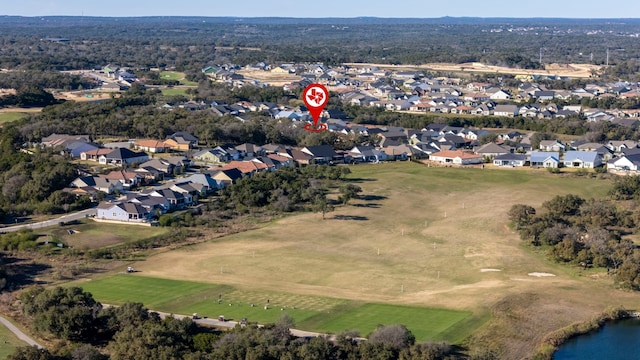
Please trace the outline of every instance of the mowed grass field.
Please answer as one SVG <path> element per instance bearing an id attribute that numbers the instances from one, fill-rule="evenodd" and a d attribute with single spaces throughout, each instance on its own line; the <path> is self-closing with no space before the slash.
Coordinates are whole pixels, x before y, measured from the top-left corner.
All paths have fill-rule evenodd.
<path id="1" fill-rule="evenodd" d="M 404 324 L 421 340 L 436 339 L 461 340 L 461 334 L 468 335 L 469 331 L 465 331 L 464 326 L 472 316 L 472 312 L 381 304 L 363 304 L 358 302 L 325 297 L 272 292 L 239 290 L 231 286 L 154 278 L 131 274 L 120 274 L 77 285 L 90 292 L 104 303 L 119 305 L 127 301 L 136 301 L 144 303 L 150 309 L 179 314 L 188 314 L 197 313 L 202 316 L 215 317 L 222 315 L 233 320 L 244 318 L 261 323 L 275 323 L 282 314 L 286 313 L 294 318 L 298 327 L 305 329 L 329 333 L 338 333 L 345 330 L 356 330 L 365 335 L 371 332 L 379 325 Z"/>
<path id="2" fill-rule="evenodd" d="M 7 329 L 4 325 L 0 324 L 0 359 L 5 359 L 14 352 L 15 348 L 22 346 L 27 346 L 27 344 L 16 337 L 12 332 Z"/>
<path id="3" fill-rule="evenodd" d="M 179 88 L 166 88 L 161 90 L 161 93 L 166 96 L 185 96 L 187 95 L 186 90 L 187 89 Z"/>
<path id="4" fill-rule="evenodd" d="M 169 71 L 163 71 L 159 74 L 161 79 L 171 80 L 175 80 L 179 81 L 182 85 L 195 86 L 199 85 L 195 82 L 186 80 L 185 75 L 185 74 L 181 72 Z"/>
<path id="5" fill-rule="evenodd" d="M 0 125 L 3 124 L 21 119 L 27 116 L 28 116 L 28 114 L 21 112 L 0 112 Z"/>
<path id="6" fill-rule="evenodd" d="M 411 316 L 403 317 L 402 313 L 419 314 L 419 309 L 454 310 L 470 315 L 462 320 L 453 316 L 433 330 L 429 330 L 429 321 L 423 321 L 411 330 L 454 341 L 479 328 L 494 329 L 483 325 L 495 304 L 522 294 L 532 294 L 526 303 L 509 303 L 503 307 L 516 311 L 528 320 L 517 322 L 531 326 L 517 351 L 530 350 L 533 342 L 547 332 L 575 321 L 584 321 L 611 304 L 640 309 L 640 299 L 636 294 L 615 290 L 610 278 L 552 263 L 526 246 L 509 226 L 507 212 L 513 204 L 524 203 L 540 209 L 541 204 L 556 195 L 576 194 L 586 198 L 605 196 L 611 185 L 610 180 L 507 169 L 430 168 L 417 163 L 398 162 L 352 166 L 349 180 L 363 188 L 362 199 L 352 201 L 348 206 L 339 206 L 323 220 L 319 213 L 300 214 L 281 219 L 258 229 L 155 255 L 134 265 L 141 275 L 157 278 L 230 286 L 236 294 L 258 294 L 249 298 L 238 297 L 235 301 L 262 306 L 268 294 L 286 294 L 295 298 L 333 299 L 347 303 L 332 306 L 337 315 L 320 322 L 312 313 L 299 315 L 298 326 L 305 330 L 333 331 L 359 323 L 358 314 L 386 312 L 379 304 L 399 308 L 405 306 L 411 309 L 395 315 L 396 323 L 411 320 Z M 205 309 L 208 299 L 194 299 L 191 309 Z M 554 277 L 535 277 L 527 275 L 534 272 L 551 273 Z M 377 304 L 366 311 L 357 308 L 366 304 Z M 318 304 L 307 310 L 316 312 L 323 308 Z M 102 302 L 104 292 L 96 293 Z M 288 301 L 285 306 L 297 306 Z"/>
<path id="7" fill-rule="evenodd" d="M 122 243 L 148 238 L 166 233 L 170 230 L 160 227 L 143 227 L 128 225 L 105 223 L 100 223 L 90 220 L 83 220 L 78 224 L 73 224 L 61 226 L 56 226 L 42 231 L 42 235 L 50 235 L 68 245 L 80 250 L 103 248 Z"/>

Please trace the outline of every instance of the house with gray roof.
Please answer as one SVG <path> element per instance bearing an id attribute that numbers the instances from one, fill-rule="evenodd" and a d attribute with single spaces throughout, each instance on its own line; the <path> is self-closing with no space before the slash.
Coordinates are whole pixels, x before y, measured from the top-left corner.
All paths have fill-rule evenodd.
<path id="1" fill-rule="evenodd" d="M 140 204 L 129 202 L 119 202 L 117 203 L 103 203 L 98 206 L 97 211 L 96 219 L 112 221 L 132 222 L 139 223 L 148 222 L 150 214 L 148 210 Z"/>
<path id="2" fill-rule="evenodd" d="M 517 154 L 508 153 L 504 154 L 498 155 L 494 157 L 493 163 L 495 166 L 508 167 L 521 167 L 526 165 L 529 160 L 527 155 L 523 154 Z"/>
<path id="3" fill-rule="evenodd" d="M 530 155 L 530 166 L 533 167 L 556 168 L 558 168 L 560 164 L 560 160 L 559 152 L 551 152 L 537 151 L 533 151 Z"/>
<path id="4" fill-rule="evenodd" d="M 594 168 L 598 167 L 602 165 L 602 158 L 597 152 L 593 151 L 572 151 L 574 150 L 565 152 L 563 158 L 563 163 L 564 167 L 571 168 Z"/>

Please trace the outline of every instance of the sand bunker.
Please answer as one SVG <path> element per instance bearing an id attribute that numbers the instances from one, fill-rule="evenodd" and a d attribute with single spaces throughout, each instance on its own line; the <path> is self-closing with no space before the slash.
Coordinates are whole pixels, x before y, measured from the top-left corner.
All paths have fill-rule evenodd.
<path id="1" fill-rule="evenodd" d="M 499 272 L 503 270 L 498 269 L 488 268 L 484 268 L 479 270 L 481 271 L 479 272 Z"/>
<path id="2" fill-rule="evenodd" d="M 538 277 L 555 277 L 556 275 L 548 273 L 534 272 L 530 273 L 528 273 L 529 276 Z"/>

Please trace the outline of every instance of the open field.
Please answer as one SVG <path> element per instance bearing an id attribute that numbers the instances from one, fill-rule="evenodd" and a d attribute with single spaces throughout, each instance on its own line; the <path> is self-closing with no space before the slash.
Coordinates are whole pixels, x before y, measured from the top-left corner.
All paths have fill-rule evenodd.
<path id="1" fill-rule="evenodd" d="M 545 70 L 533 69 L 516 69 L 512 68 L 488 65 L 473 62 L 475 63 L 452 64 L 450 63 L 434 63 L 418 65 L 397 65 L 381 64 L 359 63 L 349 63 L 345 65 L 354 67 L 365 66 L 376 66 L 380 68 L 401 70 L 410 69 L 417 69 L 437 71 L 470 72 L 512 74 L 515 75 L 554 75 L 566 77 L 581 78 L 590 78 L 592 71 L 598 71 L 602 66 L 587 64 L 545 64 Z"/>
<path id="2" fill-rule="evenodd" d="M 118 274 L 97 280 L 79 284 L 101 301 L 111 304 L 121 304 L 126 301 L 135 301 L 142 302 L 151 309 L 178 314 L 188 314 L 197 313 L 202 316 L 213 317 L 223 315 L 227 318 L 236 320 L 244 318 L 261 323 L 273 323 L 285 312 L 294 318 L 298 326 L 306 329 L 329 333 L 338 333 L 346 329 L 356 330 L 365 335 L 371 332 L 380 324 L 405 324 L 419 340 L 436 339 L 458 340 L 470 334 L 469 330 L 464 328 L 472 314 L 471 312 L 380 304 L 362 304 L 358 302 L 323 297 L 269 292 L 240 290 L 230 286 L 153 278 L 130 274 Z"/>
<path id="3" fill-rule="evenodd" d="M 363 188 L 363 199 L 355 200 L 348 206 L 340 206 L 323 221 L 320 214 L 303 214 L 285 218 L 258 229 L 155 255 L 134 265 L 146 276 L 177 280 L 187 280 L 232 287 L 235 292 L 257 294 L 237 301 L 262 305 L 268 294 L 286 294 L 300 300 L 307 297 L 346 301 L 348 306 L 371 303 L 454 310 L 473 313 L 463 330 L 470 332 L 479 327 L 491 312 L 492 320 L 481 328 L 480 338 L 503 345 L 508 358 L 516 354 L 530 353 L 544 334 L 573 322 L 586 320 L 611 304 L 640 310 L 640 295 L 616 290 L 605 271 L 585 270 L 550 263 L 536 250 L 523 245 L 517 234 L 509 227 L 506 214 L 512 204 L 523 203 L 539 208 L 542 203 L 556 195 L 572 193 L 588 198 L 604 196 L 612 184 L 610 180 L 509 169 L 428 168 L 414 163 L 398 162 L 352 166 L 351 181 Z M 332 330 L 349 324 L 337 317 L 323 324 L 316 322 L 313 314 L 301 314 L 298 327 L 307 330 Z M 191 309 L 205 309 L 209 300 L 195 297 Z M 537 272 L 557 275 L 553 277 L 534 277 L 527 274 Z M 461 331 L 446 334 L 447 339 L 460 339 Z M 321 308 L 318 302 L 311 310 L 316 311 Z"/>
<path id="4" fill-rule="evenodd" d="M 198 84 L 198 83 L 191 81 L 186 80 L 185 75 L 185 74 L 181 72 L 169 71 L 164 71 L 160 72 L 160 79 L 172 80 L 176 80 L 179 81 L 182 85 L 195 86 L 199 85 Z"/>
<path id="5" fill-rule="evenodd" d="M 23 112 L 0 112 L 0 125 L 18 120 L 27 116 L 29 115 Z"/>
<path id="6" fill-rule="evenodd" d="M 0 324 L 0 359 L 5 359 L 14 352 L 15 348 L 22 346 L 26 346 L 27 344 L 16 337 L 12 332 L 7 329 L 4 325 Z"/>
<path id="7" fill-rule="evenodd" d="M 293 74 L 285 74 L 271 73 L 270 71 L 252 70 L 241 70 L 236 73 L 243 75 L 245 78 L 258 81 L 267 83 L 273 86 L 282 86 L 288 83 L 302 80 L 300 76 Z"/>
<path id="8" fill-rule="evenodd" d="M 105 92 L 93 91 L 82 90 L 80 91 L 57 92 L 53 95 L 58 99 L 63 99 L 78 102 L 88 102 L 102 100 L 110 99 L 112 95 L 117 96 L 121 95 L 117 93 L 109 93 Z"/>
<path id="9" fill-rule="evenodd" d="M 166 96 L 186 96 L 186 89 L 182 88 L 163 88 L 161 91 L 162 94 Z"/>
<path id="10" fill-rule="evenodd" d="M 149 227 L 141 229 L 136 226 L 106 223 L 100 223 L 89 220 L 82 220 L 80 224 L 58 226 L 38 231 L 44 234 L 50 235 L 60 240 L 67 245 L 77 249 L 96 249 L 147 238 L 167 233 L 168 229 L 160 227 Z M 73 230 L 71 235 L 69 230 Z"/>

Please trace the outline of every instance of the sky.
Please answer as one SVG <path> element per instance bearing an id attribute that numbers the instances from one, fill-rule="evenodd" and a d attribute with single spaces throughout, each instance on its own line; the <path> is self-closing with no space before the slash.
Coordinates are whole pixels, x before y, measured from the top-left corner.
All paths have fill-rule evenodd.
<path id="1" fill-rule="evenodd" d="M 349 0 L 203 0 L 110 0 L 106 2 L 86 0 L 3 0 L 0 9 L 0 15 L 41 16 L 59 15 L 82 16 L 220 16 L 247 17 L 356 17 L 360 16 L 434 18 L 446 16 L 459 17 L 517 17 L 521 18 L 534 17 L 574 18 L 640 18 L 640 0 L 537 0 L 533 1 L 513 0 L 463 0 L 445 1 L 423 0 L 367 0 L 361 1 Z"/>

